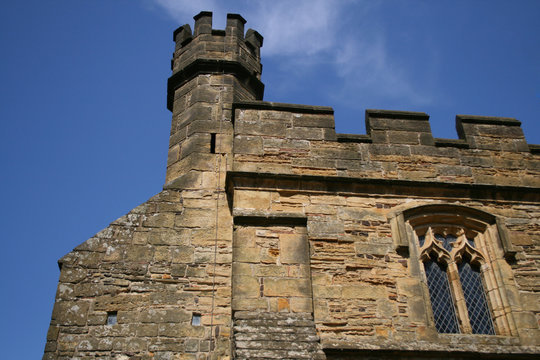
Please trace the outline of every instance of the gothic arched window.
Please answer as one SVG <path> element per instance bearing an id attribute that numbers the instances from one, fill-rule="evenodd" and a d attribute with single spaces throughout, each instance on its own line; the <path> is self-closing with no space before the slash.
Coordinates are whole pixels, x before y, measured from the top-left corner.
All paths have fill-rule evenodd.
<path id="1" fill-rule="evenodd" d="M 421 206 L 406 210 L 391 217 L 392 230 L 395 235 L 397 250 L 407 250 L 417 265 L 412 266 L 413 274 L 417 274 L 422 280 L 426 301 L 426 310 L 437 332 L 495 335 L 516 335 L 515 324 L 511 316 L 502 280 L 498 275 L 503 257 L 511 257 L 515 253 L 503 227 L 496 217 L 482 211 L 462 206 L 437 204 Z"/>
<path id="2" fill-rule="evenodd" d="M 427 231 L 418 237 L 420 249 L 420 259 L 423 264 L 436 328 L 439 333 L 454 333 L 469 332 L 480 334 L 494 335 L 495 332 L 490 309 L 485 295 L 486 291 L 482 281 L 481 268 L 486 262 L 484 255 L 474 247 L 474 239 L 467 238 L 463 230 L 458 228 L 459 233 L 448 233 L 447 229 L 440 229 L 428 227 Z"/>

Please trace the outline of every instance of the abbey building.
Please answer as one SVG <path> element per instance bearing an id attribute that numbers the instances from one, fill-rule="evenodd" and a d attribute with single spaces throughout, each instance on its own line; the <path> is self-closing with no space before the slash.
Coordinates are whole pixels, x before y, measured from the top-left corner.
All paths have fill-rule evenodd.
<path id="1" fill-rule="evenodd" d="M 260 53 L 264 38 L 253 29 L 244 30 L 245 19 L 229 13 L 225 30 L 212 30 L 212 13 L 202 12 L 195 17 L 194 29 L 185 24 L 174 32 L 175 47 L 166 101 L 173 115 L 164 189 L 60 259 L 61 274 L 43 359 L 138 359 L 142 360 L 289 359 L 536 359 L 540 352 L 540 146 L 527 144 L 518 119 L 462 115 L 456 115 L 457 140 L 433 138 L 426 113 L 379 110 L 365 110 L 366 135 L 336 134 L 332 107 L 263 102 Z"/>

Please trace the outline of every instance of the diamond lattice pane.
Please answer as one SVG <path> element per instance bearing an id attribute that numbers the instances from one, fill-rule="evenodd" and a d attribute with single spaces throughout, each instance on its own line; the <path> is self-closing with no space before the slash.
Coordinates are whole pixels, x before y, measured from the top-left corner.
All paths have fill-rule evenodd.
<path id="1" fill-rule="evenodd" d="M 458 265 L 459 274 L 467 308 L 471 326 L 474 334 L 483 334 L 494 335 L 495 333 L 491 315 L 488 306 L 483 285 L 481 280 L 481 276 L 478 270 L 472 268 L 468 262 L 464 262 Z"/>
<path id="2" fill-rule="evenodd" d="M 426 275 L 436 328 L 439 333 L 459 333 L 459 329 L 456 317 L 455 310 L 451 294 L 446 271 L 441 268 L 438 264 L 433 261 L 424 262 L 424 266 Z"/>

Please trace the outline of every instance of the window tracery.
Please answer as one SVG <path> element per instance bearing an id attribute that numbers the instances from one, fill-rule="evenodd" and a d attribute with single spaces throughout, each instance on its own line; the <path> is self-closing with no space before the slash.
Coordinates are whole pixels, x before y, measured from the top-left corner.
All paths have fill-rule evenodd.
<path id="1" fill-rule="evenodd" d="M 445 229 L 433 229 L 429 226 L 426 234 L 417 237 L 420 248 L 420 259 L 423 263 L 431 302 L 435 325 L 439 333 L 450 333 L 471 332 L 475 334 L 481 334 L 494 335 L 495 333 L 490 309 L 486 297 L 480 269 L 482 264 L 486 264 L 486 257 L 474 247 L 474 238 L 466 238 L 464 230 L 458 229 L 456 233 L 450 233 Z"/>

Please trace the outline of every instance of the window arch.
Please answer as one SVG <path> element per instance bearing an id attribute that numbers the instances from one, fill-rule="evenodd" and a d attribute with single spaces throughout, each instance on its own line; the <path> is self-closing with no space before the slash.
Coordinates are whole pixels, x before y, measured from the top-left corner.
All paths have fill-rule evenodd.
<path id="1" fill-rule="evenodd" d="M 409 252 L 411 260 L 417 264 L 411 267 L 414 273 L 422 279 L 428 317 L 438 333 L 457 333 L 495 335 L 517 335 L 515 324 L 510 313 L 510 308 L 500 274 L 500 260 L 505 257 L 513 257 L 515 252 L 500 221 L 494 215 L 475 209 L 459 205 L 436 204 L 415 207 L 393 215 L 390 219 L 396 245 L 398 252 Z"/>

